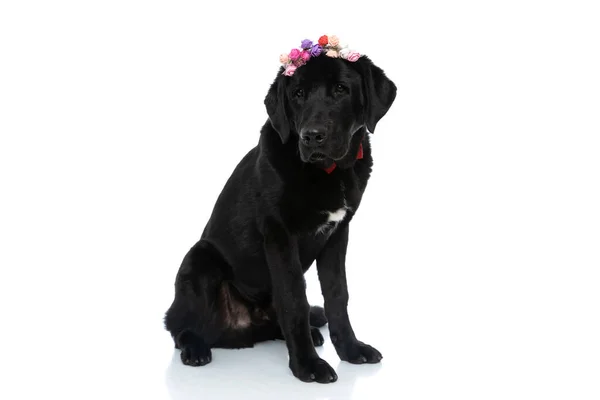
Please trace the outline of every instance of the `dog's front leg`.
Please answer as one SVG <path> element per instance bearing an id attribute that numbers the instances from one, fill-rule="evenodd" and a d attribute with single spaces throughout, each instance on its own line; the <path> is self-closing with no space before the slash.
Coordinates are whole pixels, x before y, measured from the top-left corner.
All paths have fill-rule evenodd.
<path id="1" fill-rule="evenodd" d="M 348 233 L 349 227 L 347 223 L 343 223 L 330 237 L 324 249 L 317 259 L 317 269 L 324 299 L 325 313 L 329 323 L 330 337 L 339 356 L 342 360 L 357 364 L 364 363 L 378 363 L 382 358 L 381 353 L 374 348 L 357 340 L 351 325 L 348 314 L 347 307 L 349 297 L 348 292 L 345 269 L 345 262 L 348 239 Z"/>
<path id="2" fill-rule="evenodd" d="M 335 372 L 326 361 L 321 359 L 317 354 L 311 337 L 309 319 L 309 306 L 306 296 L 303 273 L 298 254 L 297 242 L 278 221 L 270 220 L 265 223 L 265 249 L 267 260 L 271 275 L 273 291 L 273 302 L 289 353 L 289 366 L 295 376 L 305 382 L 316 381 L 322 383 L 336 382 L 337 376 Z"/>

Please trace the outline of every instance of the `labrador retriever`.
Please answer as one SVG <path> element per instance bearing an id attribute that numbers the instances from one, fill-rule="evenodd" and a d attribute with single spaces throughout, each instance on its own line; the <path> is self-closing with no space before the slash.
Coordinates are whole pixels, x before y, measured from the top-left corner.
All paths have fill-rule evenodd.
<path id="1" fill-rule="evenodd" d="M 379 351 L 356 338 L 347 312 L 348 294 L 345 265 L 350 222 L 358 209 L 372 169 L 373 161 L 369 137 L 375 130 L 377 123 L 388 111 L 396 97 L 396 85 L 365 55 L 352 62 L 342 58 L 322 55 L 314 57 L 289 74 L 281 67 L 264 100 L 268 118 L 261 130 L 258 142 L 241 160 L 224 186 L 200 238 L 184 257 L 176 277 L 174 299 L 164 318 L 165 327 L 171 333 L 184 365 L 201 366 L 212 361 L 211 348 L 244 348 L 265 340 L 285 340 L 289 355 L 289 369 L 301 381 L 327 383 L 337 381 L 337 375 L 331 366 L 317 355 L 315 347 L 324 344 L 319 328 L 328 323 L 331 340 L 340 359 L 352 363 L 377 363 L 383 358 Z M 308 305 L 305 289 L 304 274 L 315 261 L 324 299 L 324 308 Z"/>

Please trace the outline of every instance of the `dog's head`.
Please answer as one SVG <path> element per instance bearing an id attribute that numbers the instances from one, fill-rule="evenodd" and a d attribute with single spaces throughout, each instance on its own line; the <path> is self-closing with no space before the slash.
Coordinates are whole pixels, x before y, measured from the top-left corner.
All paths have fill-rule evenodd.
<path id="1" fill-rule="evenodd" d="M 283 143 L 287 142 L 292 134 L 297 136 L 300 156 L 303 162 L 318 163 L 325 159 L 338 160 L 344 157 L 348 152 L 353 134 L 365 127 L 373 134 L 378 121 L 388 112 L 396 96 L 396 86 L 368 57 L 362 56 L 355 63 L 338 58 L 321 56 L 314 58 L 296 70 L 292 76 L 284 76 L 282 68 L 270 88 L 265 100 L 265 104 L 271 124 L 279 134 Z"/>

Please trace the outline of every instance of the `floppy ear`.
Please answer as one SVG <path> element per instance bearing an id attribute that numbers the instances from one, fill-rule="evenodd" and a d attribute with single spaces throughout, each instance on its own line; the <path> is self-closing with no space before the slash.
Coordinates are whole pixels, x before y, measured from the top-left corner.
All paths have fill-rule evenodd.
<path id="1" fill-rule="evenodd" d="M 361 73 L 364 85 L 366 101 L 366 124 L 369 131 L 373 133 L 378 122 L 388 111 L 395 99 L 397 89 L 394 83 L 387 77 L 382 69 L 378 67 L 366 56 L 362 56 L 359 60 L 361 67 Z"/>
<path id="2" fill-rule="evenodd" d="M 288 119 L 286 113 L 285 101 L 286 101 L 284 76 L 280 73 L 284 70 L 280 69 L 279 74 L 272 84 L 264 101 L 271 125 L 279 134 L 283 143 L 286 143 L 290 135 L 290 129 Z"/>

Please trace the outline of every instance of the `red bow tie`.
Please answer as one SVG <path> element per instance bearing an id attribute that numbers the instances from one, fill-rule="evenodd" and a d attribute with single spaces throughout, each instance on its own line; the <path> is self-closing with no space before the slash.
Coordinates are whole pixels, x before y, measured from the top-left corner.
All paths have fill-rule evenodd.
<path id="1" fill-rule="evenodd" d="M 334 162 L 328 167 L 323 169 L 327 174 L 331 174 L 336 168 L 337 166 L 335 162 Z M 363 147 L 362 143 L 360 143 L 356 158 L 357 160 L 363 158 Z"/>

